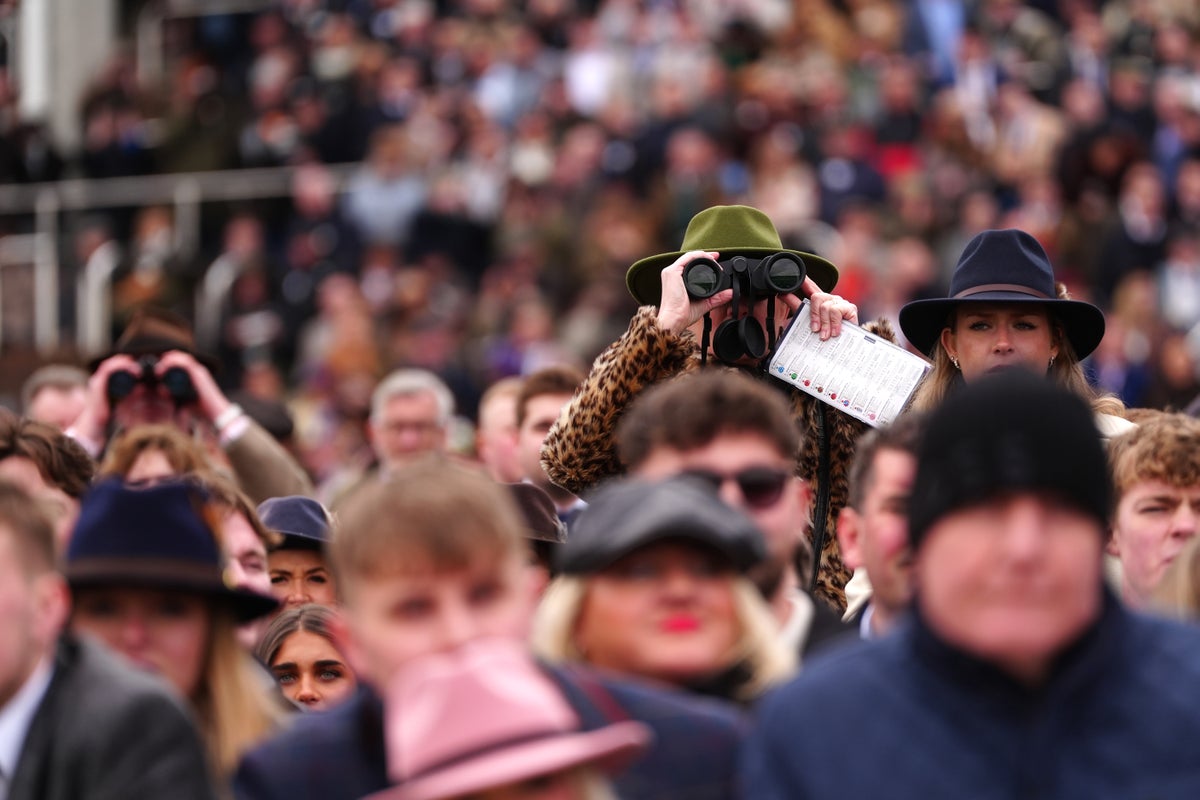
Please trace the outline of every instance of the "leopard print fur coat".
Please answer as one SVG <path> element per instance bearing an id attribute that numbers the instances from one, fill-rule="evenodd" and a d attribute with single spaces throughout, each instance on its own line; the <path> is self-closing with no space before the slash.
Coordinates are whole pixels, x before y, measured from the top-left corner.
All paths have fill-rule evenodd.
<path id="1" fill-rule="evenodd" d="M 574 494 L 581 494 L 600 481 L 620 474 L 625 470 L 617 457 L 614 433 L 622 413 L 644 388 L 700 366 L 698 343 L 690 333 L 673 334 L 658 328 L 654 306 L 640 307 L 624 335 L 598 357 L 586 379 L 547 436 L 542 451 L 542 464 L 551 480 Z M 821 539 L 818 569 L 813 594 L 840 613 L 846 606 L 844 587 L 851 574 L 841 560 L 835 532 L 835 521 L 848 496 L 848 475 L 856 441 L 868 426 L 808 395 L 779 383 L 780 390 L 789 392 L 792 411 L 804 431 L 796 472 L 812 486 L 814 494 L 813 518 L 809 527 L 809 537 Z M 894 342 L 896 337 L 886 319 L 865 326 L 878 336 Z M 821 437 L 812 434 L 820 429 L 826 432 L 827 451 L 822 452 Z M 829 466 L 820 479 L 822 457 Z"/>

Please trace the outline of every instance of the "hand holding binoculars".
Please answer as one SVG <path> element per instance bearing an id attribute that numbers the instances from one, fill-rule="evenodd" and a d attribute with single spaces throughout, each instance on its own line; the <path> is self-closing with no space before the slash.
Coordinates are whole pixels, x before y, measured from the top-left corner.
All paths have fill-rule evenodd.
<path id="1" fill-rule="evenodd" d="M 122 369 L 112 372 L 108 377 L 106 385 L 106 394 L 110 407 L 129 396 L 140 383 L 152 389 L 161 384 L 176 405 L 182 405 L 197 400 L 198 395 L 190 376 L 186 370 L 177 366 L 168 367 L 160 377 L 157 372 L 158 357 L 154 355 L 143 355 L 137 359 L 137 371 Z"/>
<path id="2" fill-rule="evenodd" d="M 768 304 L 767 331 L 749 314 L 739 317 L 739 305 L 743 300 L 748 310 L 759 299 L 794 293 L 799 290 L 806 276 L 806 269 L 801 259 L 791 253 L 781 252 L 758 258 L 736 256 L 718 261 L 707 257 L 696 258 L 685 265 L 683 279 L 688 296 L 694 300 L 706 299 L 726 289 L 733 289 L 732 316 L 720 324 L 712 336 L 713 353 L 723 362 L 734 363 L 745 357 L 762 359 L 774 344 L 774 303 Z"/>

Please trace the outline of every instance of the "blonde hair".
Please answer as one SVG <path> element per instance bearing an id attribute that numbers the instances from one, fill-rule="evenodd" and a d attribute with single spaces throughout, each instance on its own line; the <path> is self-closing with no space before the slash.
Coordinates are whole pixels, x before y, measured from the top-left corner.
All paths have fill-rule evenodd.
<path id="1" fill-rule="evenodd" d="M 1054 343 L 1059 347 L 1059 353 L 1045 373 L 1055 384 L 1071 391 L 1088 402 L 1094 414 L 1105 414 L 1124 417 L 1125 406 L 1117 396 L 1097 392 L 1088 382 L 1081 363 L 1065 333 L 1061 321 L 1047 308 L 1046 315 L 1051 324 Z M 918 411 L 930 411 L 938 406 L 963 378 L 942 344 L 939 336 L 930 355 L 932 368 L 914 393 L 909 408 Z M 953 328 L 957 320 L 957 306 L 948 313 L 944 328 Z M 1065 285 L 1060 282 L 1056 284 L 1058 299 L 1071 299 Z"/>
<path id="2" fill-rule="evenodd" d="M 231 613 L 224 609 L 214 609 L 205 666 L 201 683 L 192 699 L 205 739 L 212 769 L 221 781 L 231 777 L 242 755 L 279 727 L 285 717 L 283 704 L 272 691 L 270 679 L 236 640 L 236 625 Z"/>
<path id="3" fill-rule="evenodd" d="M 745 661 L 750 670 L 750 679 L 737 690 L 738 700 L 751 700 L 761 695 L 769 688 L 791 677 L 797 666 L 796 655 L 783 645 L 777 623 L 758 591 L 748 579 L 732 573 L 729 577 L 740 636 L 726 666 Z M 588 576 L 560 575 L 553 580 L 547 588 L 535 613 L 531 641 L 535 653 L 550 662 L 587 661 L 575 642 L 575 635 L 588 587 Z"/>
<path id="4" fill-rule="evenodd" d="M 1110 440 L 1108 449 L 1109 461 L 1118 500 L 1136 484 L 1146 481 L 1158 481 L 1174 487 L 1188 487 L 1200 485 L 1200 421 L 1186 414 L 1161 412 L 1142 415 L 1139 426 Z"/>
<path id="5" fill-rule="evenodd" d="M 161 451 L 176 474 L 191 473 L 209 468 L 213 465 L 207 453 L 201 445 L 177 427 L 165 424 L 147 424 L 136 426 L 119 433 L 110 445 L 98 470 L 98 477 L 117 475 L 124 478 L 130 471 L 140 455 L 147 451 Z"/>
<path id="6" fill-rule="evenodd" d="M 1151 599 L 1153 607 L 1166 615 L 1186 621 L 1200 621 L 1200 538 L 1193 538 L 1186 545 L 1173 562 L 1168 566 Z"/>

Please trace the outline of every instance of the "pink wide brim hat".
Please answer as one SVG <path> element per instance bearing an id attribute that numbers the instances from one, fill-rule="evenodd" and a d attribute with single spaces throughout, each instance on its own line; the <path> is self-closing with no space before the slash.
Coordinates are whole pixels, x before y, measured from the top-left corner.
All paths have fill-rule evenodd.
<path id="1" fill-rule="evenodd" d="M 635 721 L 619 721 L 594 730 L 581 730 L 581 722 L 556 685 L 518 641 L 488 640 L 470 643 L 454 651 L 419 658 L 399 669 L 385 692 L 385 724 L 389 777 L 399 785 L 369 797 L 373 800 L 436 800 L 489 789 L 578 767 L 593 767 L 605 773 L 619 772 L 646 749 L 652 736 L 647 726 Z"/>

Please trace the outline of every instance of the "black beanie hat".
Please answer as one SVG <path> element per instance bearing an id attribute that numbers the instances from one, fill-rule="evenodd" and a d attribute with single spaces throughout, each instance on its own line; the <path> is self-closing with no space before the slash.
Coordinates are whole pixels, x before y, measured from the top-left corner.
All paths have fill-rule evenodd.
<path id="1" fill-rule="evenodd" d="M 972 382 L 955 393 L 930 415 L 924 436 L 918 448 L 918 464 L 909 505 L 909 538 L 916 550 L 927 532 L 942 516 L 1011 491 L 1049 492 L 1096 519 L 1106 529 L 1113 490 L 1104 447 L 1090 408 L 1079 396 L 1025 370 L 1011 369 Z"/>

